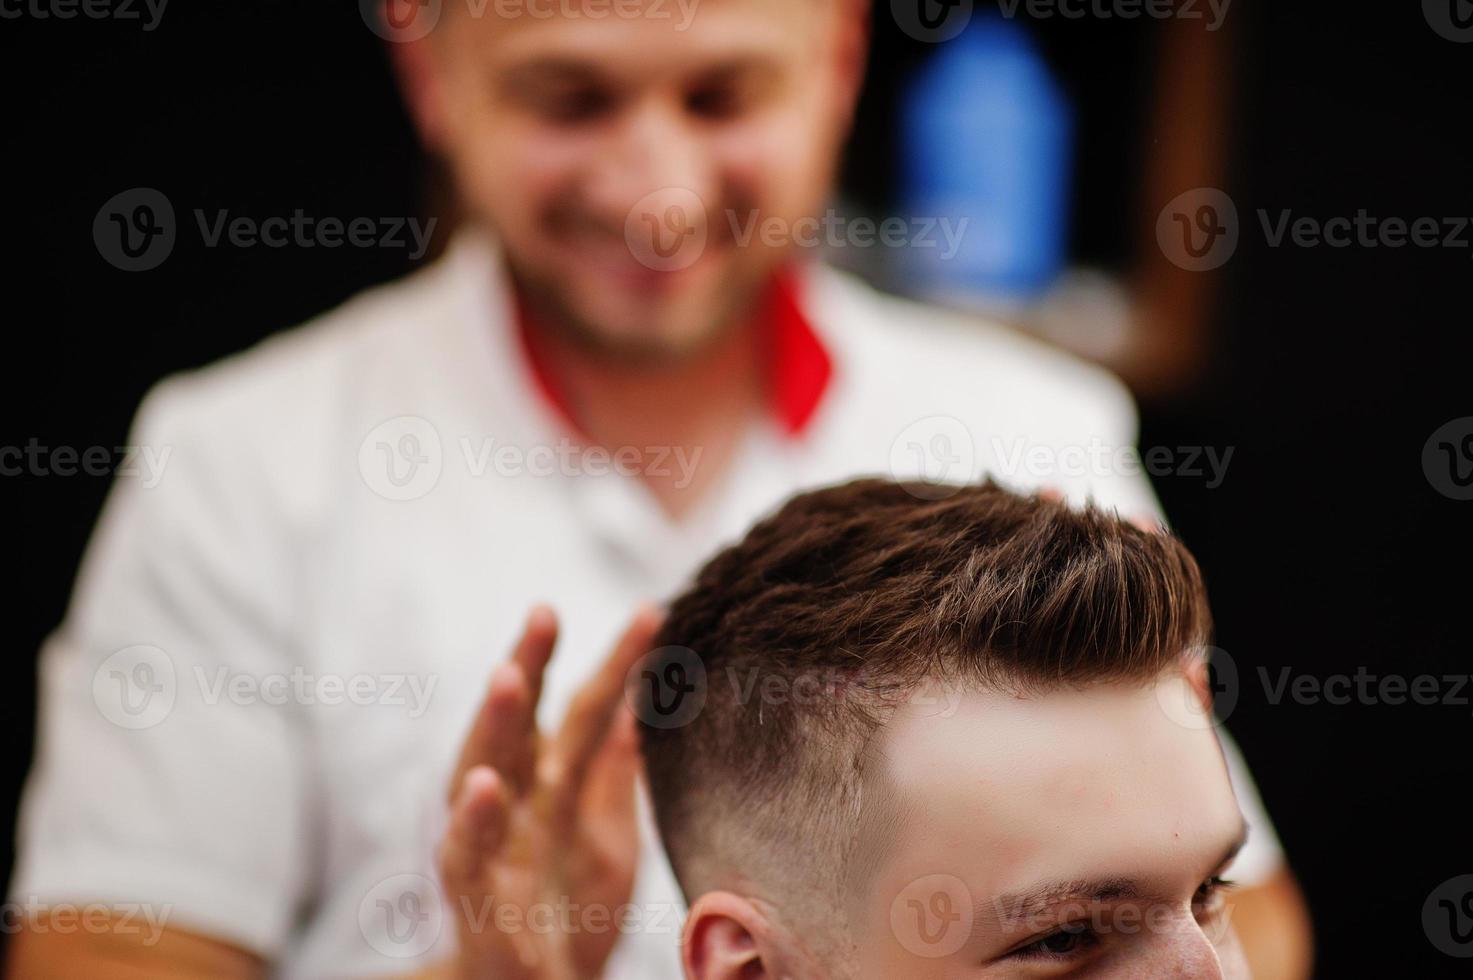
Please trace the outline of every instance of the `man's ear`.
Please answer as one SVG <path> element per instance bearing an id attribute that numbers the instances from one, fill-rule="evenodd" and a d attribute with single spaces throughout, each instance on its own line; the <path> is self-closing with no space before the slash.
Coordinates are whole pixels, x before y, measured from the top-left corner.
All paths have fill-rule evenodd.
<path id="1" fill-rule="evenodd" d="M 838 91 L 846 126 L 852 125 L 852 119 L 866 74 L 871 38 L 870 0 L 837 0 L 837 33 L 834 52 Z"/>
<path id="2" fill-rule="evenodd" d="M 1214 709 L 1214 701 L 1211 685 L 1209 659 L 1206 653 L 1193 653 L 1185 656 L 1183 666 L 1186 679 L 1206 715 L 1210 718 Z"/>
<path id="3" fill-rule="evenodd" d="M 686 920 L 683 941 L 683 960 L 686 980 L 753 980 L 793 976 L 791 954 L 770 921 L 752 901 L 729 892 L 716 891 L 703 894 L 692 906 Z"/>

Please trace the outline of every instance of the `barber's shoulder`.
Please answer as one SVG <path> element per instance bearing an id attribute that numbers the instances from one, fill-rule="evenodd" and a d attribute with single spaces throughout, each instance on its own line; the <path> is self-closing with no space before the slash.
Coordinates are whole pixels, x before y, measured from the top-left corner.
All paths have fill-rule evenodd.
<path id="1" fill-rule="evenodd" d="M 403 280 L 359 293 L 338 307 L 211 364 L 167 376 L 150 388 L 135 417 L 130 443 L 158 454 L 168 452 L 173 463 L 219 483 L 226 482 L 265 491 L 288 507 L 318 507 L 337 462 L 356 454 L 357 407 L 370 391 L 382 392 L 404 376 L 413 355 L 435 347 L 434 331 L 449 322 L 443 270 L 434 265 Z"/>
<path id="2" fill-rule="evenodd" d="M 1109 370 L 1008 325 L 986 317 L 884 293 L 850 275 L 828 270 L 821 278 L 828 297 L 849 310 L 842 326 L 865 362 L 882 367 L 896 379 L 924 379 L 924 388 L 965 403 L 980 401 L 1024 405 L 1051 416 L 1107 418 L 1119 425 L 1134 426 L 1135 403 L 1126 386 Z"/>
<path id="3" fill-rule="evenodd" d="M 329 401 L 322 386 L 353 382 L 353 368 L 392 353 L 394 347 L 408 343 L 425 344 L 423 326 L 443 322 L 443 270 L 432 266 L 399 281 L 368 289 L 306 322 L 271 335 L 251 347 L 205 366 L 169 375 L 150 394 L 180 410 L 230 414 L 234 411 L 253 415 L 273 405 L 285 410 L 306 410 Z"/>

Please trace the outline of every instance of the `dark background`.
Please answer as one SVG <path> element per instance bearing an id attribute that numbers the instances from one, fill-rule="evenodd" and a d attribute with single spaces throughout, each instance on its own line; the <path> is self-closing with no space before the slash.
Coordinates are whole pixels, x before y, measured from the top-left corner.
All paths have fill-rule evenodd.
<path id="1" fill-rule="evenodd" d="M 1271 704 L 1256 672 L 1432 674 L 1472 671 L 1467 625 L 1473 505 L 1439 495 L 1422 473 L 1422 446 L 1439 425 L 1473 413 L 1468 304 L 1473 248 L 1268 248 L 1251 212 L 1292 208 L 1298 215 L 1473 216 L 1467 98 L 1473 47 L 1439 37 L 1415 3 L 1369 6 L 1240 0 L 1231 7 L 1236 65 L 1227 188 L 1244 216 L 1242 245 L 1221 273 L 1205 370 L 1182 390 L 1143 399 L 1143 444 L 1235 446 L 1229 476 L 1217 490 L 1186 478 L 1157 481 L 1168 513 L 1209 574 L 1222 647 L 1233 654 L 1243 683 L 1230 726 L 1248 757 L 1315 912 L 1320 976 L 1467 976 L 1467 964 L 1437 952 L 1422 929 L 1421 906 L 1434 886 L 1473 869 L 1468 788 L 1473 781 L 1473 706 Z M 138 399 L 158 377 L 232 352 L 409 267 L 404 254 L 387 249 L 208 249 L 187 232 L 161 269 L 129 275 L 103 262 L 91 238 L 92 217 L 111 195 L 139 185 L 160 188 L 180 211 L 228 209 L 234 214 L 415 215 L 429 207 L 426 176 L 378 42 L 352 4 L 251 3 L 171 6 L 152 34 L 135 22 L 0 20 L 3 119 L 5 375 L 0 445 L 121 446 Z M 1098 263 L 1124 265 L 1137 247 L 1136 178 L 1155 24 L 1051 21 L 1038 29 L 1080 112 L 1076 252 Z M 31 752 L 35 650 L 63 615 L 72 577 L 108 485 L 104 477 L 0 477 L 9 578 L 0 839 L 4 839 Z M 898 34 L 880 2 L 874 63 L 846 185 L 854 199 L 882 210 L 893 181 L 894 82 L 932 49 Z"/>

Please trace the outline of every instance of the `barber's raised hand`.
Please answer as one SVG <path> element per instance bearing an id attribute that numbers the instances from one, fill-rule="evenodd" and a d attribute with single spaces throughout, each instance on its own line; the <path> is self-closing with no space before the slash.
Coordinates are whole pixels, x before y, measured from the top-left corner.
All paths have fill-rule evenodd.
<path id="1" fill-rule="evenodd" d="M 452 971 L 458 977 L 491 980 L 585 980 L 599 976 L 618 937 L 616 910 L 630 899 L 639 845 L 634 798 L 639 761 L 634 717 L 622 701 L 627 670 L 650 648 L 661 617 L 649 608 L 639 611 L 599 671 L 576 696 L 559 731 L 541 734 L 535 718 L 544 675 L 557 639 L 557 622 L 550 609 L 534 608 L 511 659 L 497 669 L 463 748 L 450 788 L 450 824 L 439 850 L 440 877 L 459 932 L 460 952 Z"/>

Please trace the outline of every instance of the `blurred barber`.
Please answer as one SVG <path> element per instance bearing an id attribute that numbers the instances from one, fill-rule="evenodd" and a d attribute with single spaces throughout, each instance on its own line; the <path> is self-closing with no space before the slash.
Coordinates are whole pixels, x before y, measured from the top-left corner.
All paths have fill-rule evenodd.
<path id="1" fill-rule="evenodd" d="M 13 894 L 43 905 L 83 901 L 150 910 L 163 928 L 50 929 L 40 917 L 13 939 L 12 976 L 309 977 L 415 973 L 540 976 L 537 923 L 500 931 L 498 895 L 478 904 L 440 883 L 446 860 L 478 860 L 440 843 L 470 821 L 536 782 L 589 778 L 578 806 L 518 867 L 538 883 L 557 870 L 574 914 L 634 883 L 635 925 L 581 923 L 574 972 L 637 980 L 678 977 L 678 889 L 647 833 L 636 870 L 632 743 L 607 706 L 622 677 L 604 674 L 651 636 L 651 615 L 630 616 L 642 599 L 667 595 L 716 547 L 796 490 L 866 472 L 962 481 L 989 472 L 1012 487 L 1049 486 L 1141 516 L 1157 512 L 1148 483 L 1109 452 L 1135 443 L 1133 402 L 1113 377 L 1017 335 L 874 293 L 793 246 L 828 202 L 864 68 L 869 10 L 861 0 L 643 0 L 614 4 L 482 5 L 390 2 L 391 50 L 423 140 L 447 164 L 466 222 L 444 259 L 218 365 L 162 382 L 141 406 L 132 442 L 171 451 L 157 487 L 120 479 L 91 542 L 66 619 L 44 649 L 38 758 L 27 790 Z M 1253 836 L 1237 866 L 1236 921 L 1260 977 L 1303 975 L 1309 942 L 1299 895 L 1250 782 L 1228 748 Z M 559 611 L 557 654 L 545 670 L 555 626 L 539 599 Z M 538 765 L 533 746 L 545 746 L 558 765 Z M 534 742 L 533 707 L 549 735 Z M 491 673 L 515 646 L 515 667 Z"/>

